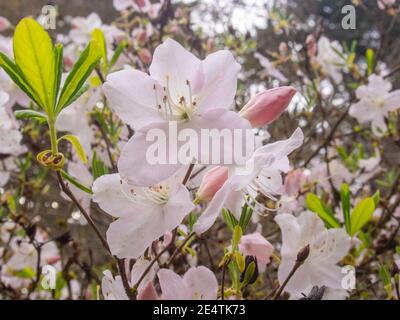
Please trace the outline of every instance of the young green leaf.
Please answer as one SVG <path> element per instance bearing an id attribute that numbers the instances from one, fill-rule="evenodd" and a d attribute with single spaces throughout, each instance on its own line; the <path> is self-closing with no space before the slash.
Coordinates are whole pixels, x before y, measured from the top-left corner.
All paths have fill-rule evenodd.
<path id="1" fill-rule="evenodd" d="M 87 79 L 90 75 L 97 64 L 101 56 L 101 53 L 99 49 L 96 41 L 92 40 L 81 54 L 78 60 L 74 65 L 66 80 L 61 92 L 59 100 L 57 105 L 56 112 L 57 115 L 60 111 L 71 103 L 76 95 L 82 87 Z"/>
<path id="2" fill-rule="evenodd" d="M 243 231 L 245 231 L 251 219 L 253 211 L 252 208 L 245 204 L 242 209 L 241 215 L 239 220 L 239 224 Z"/>
<path id="3" fill-rule="evenodd" d="M 70 182 L 71 184 L 83 191 L 89 194 L 93 194 L 93 193 L 90 187 L 85 186 L 74 178 L 75 177 L 70 176 L 68 173 L 63 170 L 61 170 L 61 174 L 63 178 Z"/>
<path id="4" fill-rule="evenodd" d="M 314 212 L 330 227 L 336 228 L 340 228 L 341 226 L 340 222 L 336 219 L 331 211 L 322 200 L 319 199 L 316 195 L 312 193 L 308 193 L 306 197 L 306 202 L 308 209 Z"/>
<path id="5" fill-rule="evenodd" d="M 256 266 L 254 261 L 253 261 L 247 266 L 243 280 L 241 284 L 241 288 L 245 287 L 250 281 L 253 276 Z"/>
<path id="6" fill-rule="evenodd" d="M 37 95 L 39 100 L 39 105 L 49 114 L 52 112 L 54 103 L 55 63 L 54 47 L 50 37 L 40 24 L 31 18 L 23 18 L 16 27 L 13 40 L 13 44 L 15 61 L 27 82 Z"/>
<path id="7" fill-rule="evenodd" d="M 232 241 L 232 250 L 235 250 L 238 245 L 243 233 L 241 227 L 238 225 L 236 225 L 234 229 Z"/>
<path id="8" fill-rule="evenodd" d="M 348 184 L 344 183 L 341 187 L 341 200 L 343 215 L 344 220 L 347 233 L 350 233 L 351 226 L 350 213 L 350 193 Z"/>
<path id="9" fill-rule="evenodd" d="M 374 201 L 372 198 L 368 197 L 359 202 L 353 210 L 351 214 L 351 227 L 350 236 L 354 236 L 371 218 L 375 209 L 375 206 Z"/>
<path id="10" fill-rule="evenodd" d="M 380 200 L 380 190 L 377 190 L 372 197 L 372 198 L 374 201 L 375 208 L 378 207 Z"/>
<path id="11" fill-rule="evenodd" d="M 61 137 L 56 141 L 59 142 L 62 140 L 66 140 L 69 141 L 76 151 L 79 157 L 84 164 L 88 163 L 87 162 L 87 157 L 85 151 L 82 146 L 79 140 L 76 136 L 68 134 Z"/>
<path id="12" fill-rule="evenodd" d="M 224 221 L 230 230 L 233 232 L 235 227 L 238 223 L 238 222 L 234 215 L 224 208 L 222 210 L 222 216 L 224 220 Z"/>
<path id="13" fill-rule="evenodd" d="M 57 106 L 56 105 L 59 91 L 62 77 L 63 69 L 63 48 L 62 44 L 57 44 L 54 49 L 55 61 L 55 80 L 56 80 L 54 84 L 55 85 L 54 90 L 54 103 L 53 107 Z"/>
<path id="14" fill-rule="evenodd" d="M 367 73 L 368 77 L 373 71 L 374 63 L 374 51 L 372 49 L 368 48 L 366 51 L 366 55 L 367 69 Z"/>
<path id="15" fill-rule="evenodd" d="M 108 173 L 108 168 L 101 159 L 98 159 L 97 154 L 94 150 L 92 157 L 92 162 L 91 166 L 92 170 L 93 180 L 95 180 L 100 177 Z"/>
<path id="16" fill-rule="evenodd" d="M 128 42 L 124 40 L 122 40 L 117 47 L 113 55 L 109 64 L 109 69 L 111 69 L 115 64 L 125 48 L 128 44 Z"/>
<path id="17" fill-rule="evenodd" d="M 107 56 L 107 48 L 105 38 L 103 31 L 97 28 L 92 32 L 92 40 L 93 38 L 96 42 L 97 41 L 101 54 L 102 64 L 102 68 L 104 72 L 105 70 L 106 72 L 108 63 Z"/>
<path id="18" fill-rule="evenodd" d="M 18 110 L 14 112 L 14 114 L 16 118 L 21 120 L 24 119 L 35 119 L 39 120 L 40 123 L 44 123 L 47 122 L 47 116 L 44 114 L 34 110 L 24 109 L 22 110 Z"/>

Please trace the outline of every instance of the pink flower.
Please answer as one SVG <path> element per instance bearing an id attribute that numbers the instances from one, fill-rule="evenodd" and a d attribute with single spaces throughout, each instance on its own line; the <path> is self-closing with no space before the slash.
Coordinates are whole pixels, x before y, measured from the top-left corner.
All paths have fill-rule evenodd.
<path id="1" fill-rule="evenodd" d="M 208 171 L 204 176 L 198 191 L 197 194 L 198 199 L 202 201 L 210 201 L 213 197 L 216 192 L 220 189 L 228 178 L 228 168 L 221 166 L 217 166 Z"/>
<path id="2" fill-rule="evenodd" d="M 185 129 L 194 130 L 199 137 L 203 128 L 220 130 L 251 129 L 250 123 L 235 112 L 229 110 L 233 104 L 237 86 L 237 75 L 240 68 L 229 51 L 223 50 L 208 55 L 204 60 L 200 60 L 181 46 L 178 42 L 168 39 L 156 48 L 149 70 L 150 75 L 137 70 L 127 69 L 112 73 L 108 76 L 103 88 L 105 94 L 111 107 L 121 119 L 135 130 L 135 134 L 127 143 L 122 150 L 118 163 L 118 170 L 123 179 L 134 185 L 141 186 L 152 186 L 169 177 L 176 172 L 186 164 L 181 161 L 167 159 L 163 164 L 148 161 L 148 154 L 154 146 L 154 140 L 148 139 L 147 134 L 150 130 L 164 133 L 167 142 L 179 143 L 177 151 L 184 143 L 170 135 L 169 125 L 175 124 L 178 134 Z M 213 156 L 208 148 L 200 148 L 195 156 L 196 160 L 203 158 L 209 159 Z M 171 152 L 168 157 L 172 157 L 178 153 Z M 192 151 L 196 146 L 194 142 L 190 147 Z"/>
<path id="3" fill-rule="evenodd" d="M 10 27 L 10 22 L 5 17 L 1 16 L 0 17 L 0 32 L 2 32 L 6 30 Z"/>
<path id="4" fill-rule="evenodd" d="M 256 232 L 254 233 L 242 236 L 239 245 L 239 250 L 246 256 L 255 256 L 259 265 L 265 265 L 270 262 L 270 258 L 274 250 L 272 244 L 268 241 L 260 234 L 260 233 Z"/>
<path id="5" fill-rule="evenodd" d="M 292 87 L 287 86 L 283 86 L 264 91 L 259 93 L 248 102 L 243 108 L 240 112 L 241 116 L 249 121 L 253 127 L 261 127 L 270 123 L 277 119 L 287 107 L 295 94 L 296 90 Z"/>
<path id="6" fill-rule="evenodd" d="M 158 300 L 160 299 L 156 291 L 152 282 L 148 282 L 144 287 L 142 291 L 138 293 L 137 298 L 137 300 Z"/>
<path id="7" fill-rule="evenodd" d="M 315 56 L 317 51 L 317 46 L 315 38 L 311 33 L 310 35 L 308 35 L 306 39 L 307 51 L 308 56 L 311 57 Z"/>
<path id="8" fill-rule="evenodd" d="M 148 49 L 144 48 L 143 48 L 139 50 L 138 55 L 139 58 L 143 63 L 148 64 L 150 63 L 152 59 L 152 55 L 150 51 Z"/>
<path id="9" fill-rule="evenodd" d="M 167 269 L 161 269 L 157 274 L 162 292 L 162 300 L 217 300 L 218 283 L 214 274 L 207 268 L 203 266 L 198 267 L 193 267 L 188 270 L 183 277 L 180 276 L 171 270 Z"/>
<path id="10" fill-rule="evenodd" d="M 297 194 L 300 190 L 302 186 L 306 183 L 307 179 L 307 178 L 302 170 L 298 169 L 297 170 L 293 170 L 288 173 L 285 179 L 285 183 L 284 185 L 285 189 L 285 193 L 289 195 L 289 196 L 293 196 Z"/>
<path id="11" fill-rule="evenodd" d="M 268 199 L 274 199 L 276 195 L 281 195 L 283 186 L 281 173 L 289 171 L 289 162 L 288 155 L 303 144 L 304 136 L 300 128 L 297 128 L 289 139 L 265 145 L 257 149 L 244 166 L 232 167 L 232 173 L 224 184 L 215 195 L 194 225 L 194 230 L 197 234 L 201 234 L 208 230 L 214 223 L 223 208 L 230 210 L 239 219 L 238 214 L 244 201 L 243 194 L 254 201 L 254 211 L 261 215 L 265 214 L 266 207 L 262 202 L 256 201 L 259 194 Z"/>
<path id="12" fill-rule="evenodd" d="M 382 10 L 384 10 L 389 7 L 393 6 L 395 4 L 396 0 L 378 0 L 377 3 L 378 7 Z"/>

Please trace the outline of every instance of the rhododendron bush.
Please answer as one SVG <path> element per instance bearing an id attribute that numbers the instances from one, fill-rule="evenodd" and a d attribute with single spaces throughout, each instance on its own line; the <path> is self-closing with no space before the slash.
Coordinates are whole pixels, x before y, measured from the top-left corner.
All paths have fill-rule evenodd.
<path id="1" fill-rule="evenodd" d="M 395 1 L 353 1 L 355 29 L 345 27 L 341 5 L 330 1 L 187 1 L 113 0 L 113 19 L 105 12 L 93 12 L 85 16 L 67 16 L 55 6 L 53 26 L 45 12 L 16 19 L 0 16 L 0 299 L 172 300 L 176 299 L 243 300 L 400 299 L 400 180 L 399 157 L 400 61 L 398 57 L 399 3 Z"/>

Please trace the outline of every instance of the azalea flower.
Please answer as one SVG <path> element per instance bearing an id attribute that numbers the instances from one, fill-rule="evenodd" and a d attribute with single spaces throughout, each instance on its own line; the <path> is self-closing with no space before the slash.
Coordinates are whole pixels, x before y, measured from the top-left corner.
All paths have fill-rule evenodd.
<path id="1" fill-rule="evenodd" d="M 264 270 L 266 265 L 270 262 L 270 258 L 273 253 L 274 249 L 271 243 L 267 240 L 258 232 L 254 232 L 254 233 L 242 236 L 239 243 L 239 250 L 246 256 L 252 256 L 257 258 L 258 267 L 261 271 Z"/>
<path id="2" fill-rule="evenodd" d="M 103 277 L 101 285 L 102 294 L 106 300 L 128 300 L 128 297 L 125 291 L 121 277 L 122 276 L 117 276 L 114 278 L 110 270 L 105 270 L 103 273 Z"/>
<path id="3" fill-rule="evenodd" d="M 113 73 L 108 76 L 103 88 L 110 106 L 120 118 L 133 128 L 136 132 L 123 149 L 118 164 L 119 173 L 123 179 L 134 185 L 149 186 L 156 184 L 174 174 L 183 165 L 170 163 L 158 165 L 150 164 L 146 157 L 147 151 L 154 141 L 147 141 L 147 132 L 151 129 L 159 129 L 165 133 L 167 146 L 170 141 L 169 126 L 172 122 L 176 123 L 178 132 L 183 129 L 193 129 L 199 138 L 201 129 L 244 129 L 251 129 L 250 123 L 234 112 L 228 110 L 233 103 L 237 85 L 237 74 L 240 68 L 229 51 L 222 50 L 211 54 L 202 61 L 186 50 L 178 43 L 172 39 L 168 39 L 156 48 L 150 68 L 150 75 L 137 70 L 128 69 Z M 209 158 L 210 150 L 199 150 Z"/>
<path id="4" fill-rule="evenodd" d="M 6 104 L 9 98 L 8 94 L 0 91 L 0 154 L 18 155 L 24 152 L 25 148 L 21 144 L 22 138 L 22 134 L 18 131 L 19 126 L 13 115 L 6 109 L 4 105 Z"/>
<path id="5" fill-rule="evenodd" d="M 163 0 L 157 3 L 152 4 L 149 0 L 113 0 L 113 4 L 115 9 L 119 11 L 128 10 L 126 9 L 132 8 L 136 11 L 143 12 L 148 14 L 150 18 L 154 18 L 158 16 L 159 10 L 160 10 L 162 6 L 164 1 Z"/>
<path id="6" fill-rule="evenodd" d="M 69 38 L 78 45 L 83 45 L 89 42 L 91 39 L 92 34 L 95 29 L 101 29 L 104 33 L 107 45 L 112 49 L 113 40 L 120 40 L 125 37 L 125 33 L 123 31 L 112 25 L 110 26 L 103 24 L 101 19 L 97 13 L 92 13 L 85 17 L 77 17 L 73 18 L 71 22 L 72 28 L 69 34 Z"/>
<path id="7" fill-rule="evenodd" d="M 171 270 L 167 269 L 160 269 L 157 274 L 162 292 L 161 298 L 164 300 L 217 300 L 218 283 L 216 278 L 212 271 L 202 265 L 198 267 L 193 267 L 188 270 L 183 277 L 180 276 Z"/>
<path id="8" fill-rule="evenodd" d="M 259 62 L 262 67 L 264 67 L 264 71 L 268 77 L 269 76 L 270 76 L 277 79 L 283 83 L 287 83 L 288 79 L 277 69 L 276 68 L 272 62 L 270 62 L 268 58 L 264 56 L 259 53 L 255 53 L 254 56 Z"/>
<path id="9" fill-rule="evenodd" d="M 120 258 L 136 258 L 140 256 L 151 243 L 161 237 L 166 231 L 170 231 L 179 225 L 185 216 L 191 212 L 194 207 L 189 192 L 182 183 L 179 175 L 173 176 L 159 184 L 152 187 L 134 187 L 124 182 L 121 178 L 119 174 L 109 174 L 101 177 L 96 180 L 93 185 L 93 200 L 98 203 L 103 210 L 118 219 L 111 223 L 107 232 L 107 241 L 110 247 L 112 253 Z"/>
<path id="10" fill-rule="evenodd" d="M 318 40 L 318 52 L 316 57 L 316 61 L 318 62 L 322 69 L 324 73 L 325 73 L 333 79 L 335 83 L 339 83 L 342 81 L 341 66 L 343 65 L 343 61 L 337 52 L 341 53 L 344 51 L 338 41 L 329 41 L 329 39 L 323 36 Z"/>
<path id="11" fill-rule="evenodd" d="M 247 163 L 245 167 L 237 167 L 231 168 L 231 175 L 219 191 L 214 196 L 205 210 L 194 225 L 195 232 L 200 234 L 208 230 L 213 224 L 224 207 L 228 209 L 239 218 L 240 208 L 244 200 L 258 213 L 263 215 L 270 211 L 274 211 L 276 208 L 270 208 L 264 203 L 271 199 L 277 201 L 276 196 L 282 193 L 283 189 L 283 185 L 281 173 L 289 171 L 289 161 L 287 156 L 293 151 L 302 145 L 304 137 L 300 128 L 297 128 L 289 139 L 277 142 L 263 146 L 257 149 Z"/>
<path id="12" fill-rule="evenodd" d="M 322 221 L 315 213 L 309 212 L 304 212 L 297 218 L 289 214 L 280 214 L 274 218 L 282 232 L 282 243 L 281 256 L 282 260 L 278 270 L 278 278 L 281 285 L 284 282 L 294 265 L 298 254 L 301 249 L 308 245 L 310 246 L 310 252 L 308 257 L 303 264 L 295 273 L 286 285 L 285 290 L 291 294 L 296 295 L 303 293 L 307 294 L 314 286 L 324 286 L 334 289 L 342 289 L 341 282 L 343 275 L 340 268 L 337 264 L 348 252 L 350 248 L 350 238 L 344 229 L 326 229 Z"/>
<path id="13" fill-rule="evenodd" d="M 372 74 L 368 80 L 368 85 L 359 86 L 356 91 L 356 95 L 359 101 L 350 107 L 349 113 L 352 117 L 356 118 L 359 123 L 367 123 L 371 122 L 372 129 L 375 134 L 380 135 L 387 130 L 385 119 L 389 114 L 391 112 L 400 108 L 400 90 L 391 91 L 392 85 L 390 82 L 375 74 Z"/>

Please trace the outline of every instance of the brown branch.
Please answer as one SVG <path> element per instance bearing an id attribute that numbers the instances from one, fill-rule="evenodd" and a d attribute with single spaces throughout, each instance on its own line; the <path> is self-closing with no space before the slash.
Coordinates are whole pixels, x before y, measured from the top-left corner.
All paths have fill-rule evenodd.
<path id="1" fill-rule="evenodd" d="M 195 234 L 193 231 L 191 234 L 189 234 L 179 247 L 176 248 L 176 249 L 169 260 L 166 264 L 167 269 L 173 262 L 176 257 L 183 248 Z"/>

